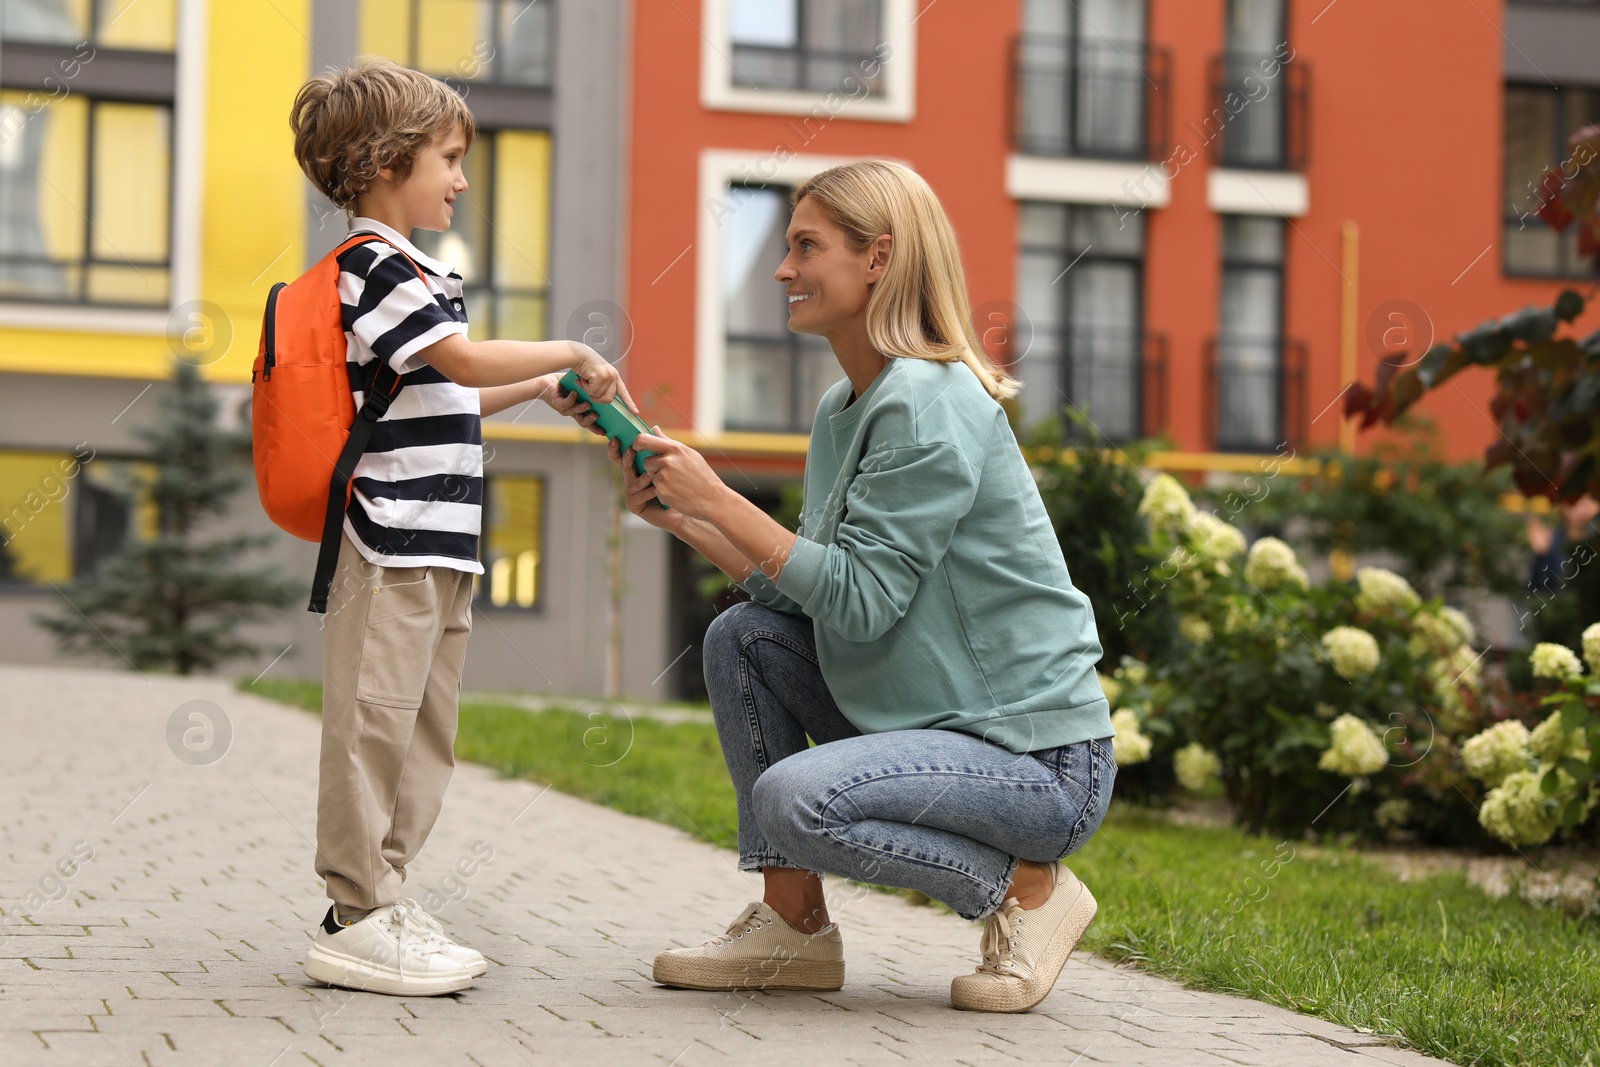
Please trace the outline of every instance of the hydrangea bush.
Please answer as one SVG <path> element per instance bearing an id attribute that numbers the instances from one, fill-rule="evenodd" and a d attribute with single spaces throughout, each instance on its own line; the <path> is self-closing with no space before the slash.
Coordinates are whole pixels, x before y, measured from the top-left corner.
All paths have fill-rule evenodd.
<path id="1" fill-rule="evenodd" d="M 1489 789 L 1478 815 L 1481 826 L 1497 838 L 1513 846 L 1543 845 L 1560 830 L 1572 831 L 1586 822 L 1594 811 L 1600 787 L 1600 673 L 1600 623 L 1594 623 L 1582 633 L 1582 659 L 1572 650 L 1556 643 L 1538 643 L 1530 655 L 1533 676 L 1547 687 L 1539 703 L 1550 712 L 1531 732 L 1521 722 L 1505 721 L 1479 733 L 1462 745 L 1462 757 L 1468 772 Z"/>
<path id="2" fill-rule="evenodd" d="M 1164 790 L 1204 791 L 1219 779 L 1241 822 L 1255 830 L 1339 832 L 1449 842 L 1482 840 L 1477 810 L 1485 795 L 1519 773 L 1538 771 L 1530 734 L 1519 741 L 1510 727 L 1475 747 L 1460 744 L 1493 723 L 1471 624 L 1461 612 L 1420 596 L 1403 577 L 1380 568 L 1362 568 L 1354 581 L 1313 582 L 1288 543 L 1266 536 L 1249 545 L 1239 528 L 1196 507 L 1181 482 L 1166 474 L 1151 480 L 1138 507 L 1150 530 L 1140 602 L 1159 603 L 1179 619 L 1174 653 L 1149 664 L 1125 657 L 1103 681 L 1113 707 L 1119 782 L 1156 797 Z M 1499 776 L 1492 785 L 1474 767 Z"/>

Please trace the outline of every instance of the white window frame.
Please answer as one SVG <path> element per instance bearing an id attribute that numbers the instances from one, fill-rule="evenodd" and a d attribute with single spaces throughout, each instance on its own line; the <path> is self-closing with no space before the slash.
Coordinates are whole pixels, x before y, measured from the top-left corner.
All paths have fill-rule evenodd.
<path id="1" fill-rule="evenodd" d="M 723 433 L 724 384 L 726 377 L 726 320 L 722 289 L 722 221 L 727 211 L 726 190 L 733 183 L 797 186 L 825 169 L 866 157 L 839 157 L 778 152 L 759 152 L 707 149 L 700 152 L 699 167 L 696 242 L 696 302 L 695 315 L 694 430 L 710 438 Z"/>
<path id="2" fill-rule="evenodd" d="M 730 0 L 702 0 L 701 106 L 714 110 L 800 115 L 816 114 L 818 118 L 911 122 L 915 111 L 916 19 L 915 0 L 883 0 L 884 40 L 887 50 L 883 65 L 884 92 L 880 98 L 856 99 L 843 92 L 803 92 L 739 87 L 733 82 Z"/>
<path id="3" fill-rule="evenodd" d="M 1309 186 L 1306 176 L 1300 173 L 1242 170 L 1217 168 L 1208 172 L 1207 203 L 1209 208 L 1219 214 L 1265 215 L 1292 218 L 1304 216 L 1309 210 Z"/>
<path id="4" fill-rule="evenodd" d="M 1107 161 L 1075 158 L 1048 158 L 1013 154 L 1006 157 L 1006 194 L 1017 201 L 1025 200 L 1143 208 L 1163 208 L 1169 205 L 1171 183 L 1158 163 Z"/>
<path id="5" fill-rule="evenodd" d="M 172 214 L 170 240 L 171 257 L 168 306 L 164 309 L 107 308 L 81 304 L 63 305 L 0 302 L 0 328 L 38 329 L 78 333 L 92 332 L 142 336 L 162 336 L 173 332 L 172 311 L 200 296 L 204 140 L 207 82 L 208 0 L 178 0 L 175 46 L 176 80 L 173 105 L 174 143 L 171 179 Z"/>

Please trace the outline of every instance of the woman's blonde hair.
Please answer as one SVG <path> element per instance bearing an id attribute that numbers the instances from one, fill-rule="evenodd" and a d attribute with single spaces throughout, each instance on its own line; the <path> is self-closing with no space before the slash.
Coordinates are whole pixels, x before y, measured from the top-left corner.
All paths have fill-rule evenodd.
<path id="1" fill-rule="evenodd" d="M 1020 384 L 994 367 L 979 343 L 973 329 L 968 295 L 955 233 L 938 199 L 924 179 L 910 168 L 888 161 L 868 160 L 827 169 L 796 188 L 790 200 L 793 206 L 810 196 L 845 234 L 848 243 L 858 254 L 882 234 L 894 239 L 884 274 L 871 293 L 866 310 L 868 339 L 884 356 L 966 363 L 994 399 L 1016 396 Z"/>
<path id="2" fill-rule="evenodd" d="M 306 176 L 335 204 L 348 212 L 377 179 L 379 168 L 389 167 L 400 181 L 409 176 L 417 155 L 435 139 L 461 126 L 469 149 L 475 138 L 476 123 L 462 96 L 439 80 L 382 58 L 363 58 L 343 69 L 326 71 L 311 78 L 300 88 L 291 110 L 290 123 L 294 136 L 294 154 Z"/>

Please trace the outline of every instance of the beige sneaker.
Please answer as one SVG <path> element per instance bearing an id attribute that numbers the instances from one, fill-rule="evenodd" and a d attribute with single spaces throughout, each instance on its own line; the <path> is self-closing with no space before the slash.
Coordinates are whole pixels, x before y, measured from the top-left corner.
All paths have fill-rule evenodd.
<path id="1" fill-rule="evenodd" d="M 671 949 L 659 953 L 654 959 L 653 978 L 659 984 L 682 988 L 717 991 L 754 989 L 777 990 L 834 991 L 843 987 L 844 971 L 841 936 L 836 923 L 811 936 L 794 929 L 763 902 L 751 903 L 723 934 L 695 948 Z"/>
<path id="2" fill-rule="evenodd" d="M 988 917 L 980 943 L 983 962 L 974 973 L 954 978 L 951 988 L 951 1003 L 957 1009 L 994 1012 L 1022 1012 L 1030 1009 L 1047 997 L 1069 956 L 1097 913 L 1097 903 L 1090 892 L 1065 865 L 1057 865 L 1056 881 L 1050 898 L 1037 909 L 1023 910 L 1015 898 L 1007 899 L 998 911 Z"/>

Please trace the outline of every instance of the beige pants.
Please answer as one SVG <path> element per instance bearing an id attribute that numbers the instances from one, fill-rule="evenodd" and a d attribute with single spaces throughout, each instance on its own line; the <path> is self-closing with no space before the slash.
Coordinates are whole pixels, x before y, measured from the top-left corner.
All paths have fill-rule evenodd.
<path id="1" fill-rule="evenodd" d="M 472 574 L 442 567 L 390 568 L 367 563 L 345 535 L 323 628 L 323 711 L 319 778 L 316 871 L 326 882 L 328 897 L 348 909 L 373 909 L 399 900 L 408 862 L 415 858 L 437 819 L 452 770 L 462 668 L 471 622 Z"/>

